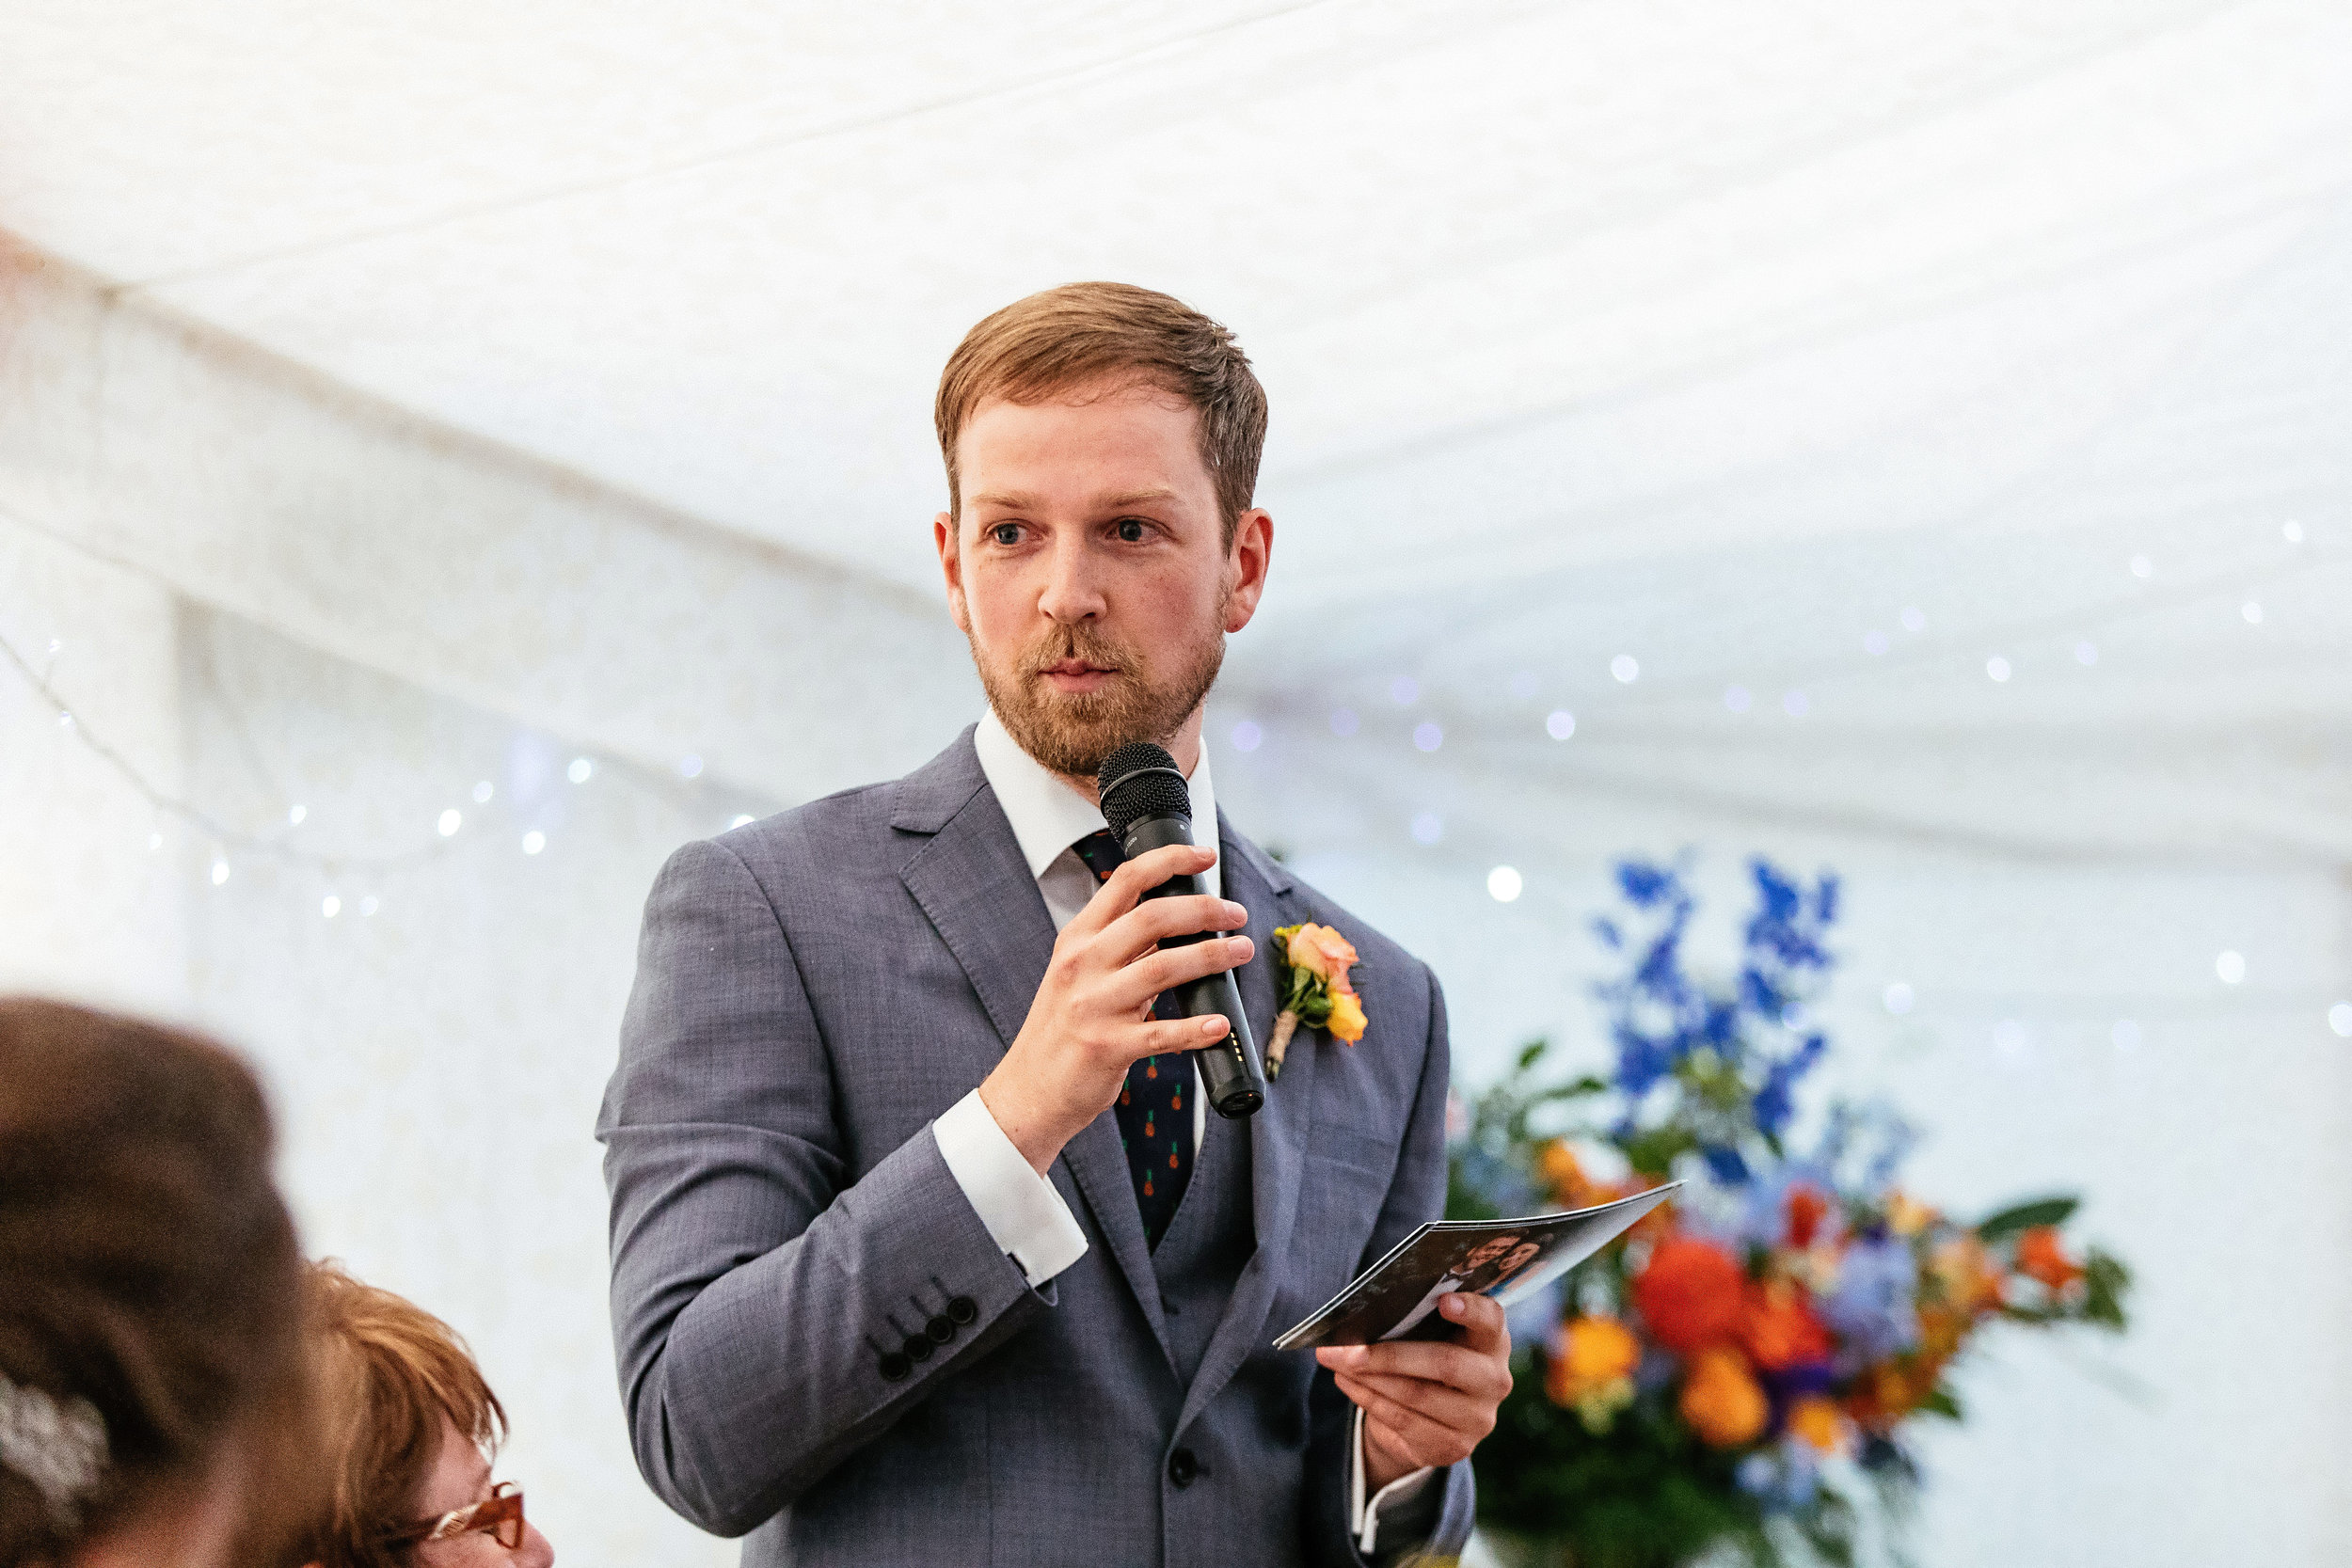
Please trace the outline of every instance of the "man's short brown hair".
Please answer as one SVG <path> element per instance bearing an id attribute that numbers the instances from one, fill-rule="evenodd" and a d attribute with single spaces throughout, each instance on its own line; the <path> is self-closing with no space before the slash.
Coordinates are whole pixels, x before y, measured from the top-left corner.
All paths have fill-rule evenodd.
<path id="1" fill-rule="evenodd" d="M 1230 330 L 1168 294 L 1121 283 L 1080 281 L 1032 294 L 986 317 L 968 333 L 946 365 L 936 399 L 935 420 L 948 479 L 951 515 L 961 516 L 957 438 L 975 410 L 989 398 L 1026 404 L 1106 377 L 1123 376 L 1163 388 L 1191 404 L 1199 413 L 1201 455 L 1216 486 L 1229 547 L 1242 514 L 1251 505 L 1267 420 L 1266 396 Z"/>
<path id="2" fill-rule="evenodd" d="M 421 1522 L 413 1516 L 419 1493 L 437 1456 L 446 1420 L 486 1451 L 503 1438 L 506 1418 L 461 1338 L 449 1325 L 395 1293 L 358 1282 L 331 1261 L 311 1266 L 308 1280 L 314 1359 L 331 1427 L 321 1467 L 330 1495 L 310 1535 L 305 1557 L 322 1568 L 397 1568 L 409 1555 L 387 1539 Z"/>

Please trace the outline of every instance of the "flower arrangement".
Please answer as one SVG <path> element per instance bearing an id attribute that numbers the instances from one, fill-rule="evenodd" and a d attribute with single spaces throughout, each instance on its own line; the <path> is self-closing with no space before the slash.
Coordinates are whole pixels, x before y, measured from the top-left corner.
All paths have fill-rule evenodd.
<path id="1" fill-rule="evenodd" d="M 1790 1148 L 1796 1088 L 1830 1048 L 1811 1011 L 1836 963 L 1824 939 L 1836 915 L 1838 883 L 1826 874 L 1809 886 L 1759 860 L 1738 976 L 1711 985 L 1690 975 L 1683 948 L 1698 902 L 1678 869 L 1631 861 L 1617 869 L 1628 915 L 1595 922 L 1599 941 L 1627 958 L 1625 972 L 1599 987 L 1616 1058 L 1611 1075 L 1541 1084 L 1546 1043 L 1530 1044 L 1511 1075 L 1467 1109 L 1454 1150 L 1450 1217 L 1473 1218 L 1604 1201 L 1682 1177 L 1687 1187 L 1535 1304 L 1543 1316 L 1494 1433 L 1476 1452 L 1482 1524 L 1527 1561 L 1586 1568 L 1666 1568 L 1727 1549 L 1756 1564 L 1853 1560 L 1859 1486 L 1899 1517 L 1920 1478 L 1904 1438 L 1914 1421 L 1963 1414 L 1946 1373 L 1979 1331 L 1992 1324 L 2124 1326 L 2125 1265 L 2095 1248 L 2078 1252 L 2061 1234 L 2077 1200 L 2058 1196 L 2018 1204 L 1969 1225 L 1910 1196 L 1896 1179 L 1914 1134 L 1891 1111 L 1835 1105 L 1807 1148 Z"/>
<path id="2" fill-rule="evenodd" d="M 1299 1025 L 1327 1028 L 1334 1037 L 1352 1045 L 1362 1038 L 1368 1022 L 1347 972 L 1359 959 L 1354 946 L 1334 928 L 1311 922 L 1276 928 L 1272 944 L 1279 1006 L 1264 1057 L 1268 1078 L 1278 1077 L 1290 1041 Z"/>

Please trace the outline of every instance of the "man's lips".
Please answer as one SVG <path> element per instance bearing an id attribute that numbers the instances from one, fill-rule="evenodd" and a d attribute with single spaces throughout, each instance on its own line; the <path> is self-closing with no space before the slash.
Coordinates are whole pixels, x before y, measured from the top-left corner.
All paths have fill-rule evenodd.
<path id="1" fill-rule="evenodd" d="M 1098 689 L 1119 673 L 1116 669 L 1079 659 L 1065 659 L 1041 667 L 1039 674 L 1052 689 L 1067 693 L 1089 692 Z"/>

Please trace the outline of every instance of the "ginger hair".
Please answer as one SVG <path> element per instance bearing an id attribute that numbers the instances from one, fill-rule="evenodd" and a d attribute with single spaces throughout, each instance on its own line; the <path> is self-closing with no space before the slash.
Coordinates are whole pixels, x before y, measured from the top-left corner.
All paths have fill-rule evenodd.
<path id="1" fill-rule="evenodd" d="M 947 477 L 951 515 L 961 517 L 958 438 L 977 408 L 993 398 L 1025 404 L 1105 382 L 1120 387 L 1146 384 L 1186 401 L 1198 413 L 1200 454 L 1215 485 L 1228 548 L 1253 497 L 1267 422 L 1266 394 L 1230 329 L 1166 293 L 1120 283 L 1078 281 L 1032 294 L 986 317 L 970 330 L 946 362 L 935 401 L 935 422 Z"/>
<path id="2" fill-rule="evenodd" d="M 359 1282 L 330 1260 L 310 1266 L 307 1278 L 314 1374 L 331 1419 L 321 1456 L 326 1492 L 302 1560 L 328 1568 L 394 1568 L 408 1559 L 405 1550 L 388 1544 L 389 1538 L 423 1522 L 415 1515 L 416 1499 L 438 1454 L 446 1422 L 487 1452 L 505 1437 L 506 1417 L 461 1337 L 444 1322 L 390 1291 Z"/>

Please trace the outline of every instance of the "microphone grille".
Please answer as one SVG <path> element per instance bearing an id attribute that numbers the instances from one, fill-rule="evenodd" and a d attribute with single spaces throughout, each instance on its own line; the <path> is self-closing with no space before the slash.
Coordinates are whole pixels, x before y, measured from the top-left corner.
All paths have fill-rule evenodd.
<path id="1" fill-rule="evenodd" d="M 1188 786 L 1167 750 L 1151 742 L 1134 742 L 1117 749 L 1103 763 L 1098 775 L 1102 812 L 1113 835 L 1122 840 L 1132 824 L 1146 817 L 1173 816 L 1190 820 L 1191 809 Z"/>

